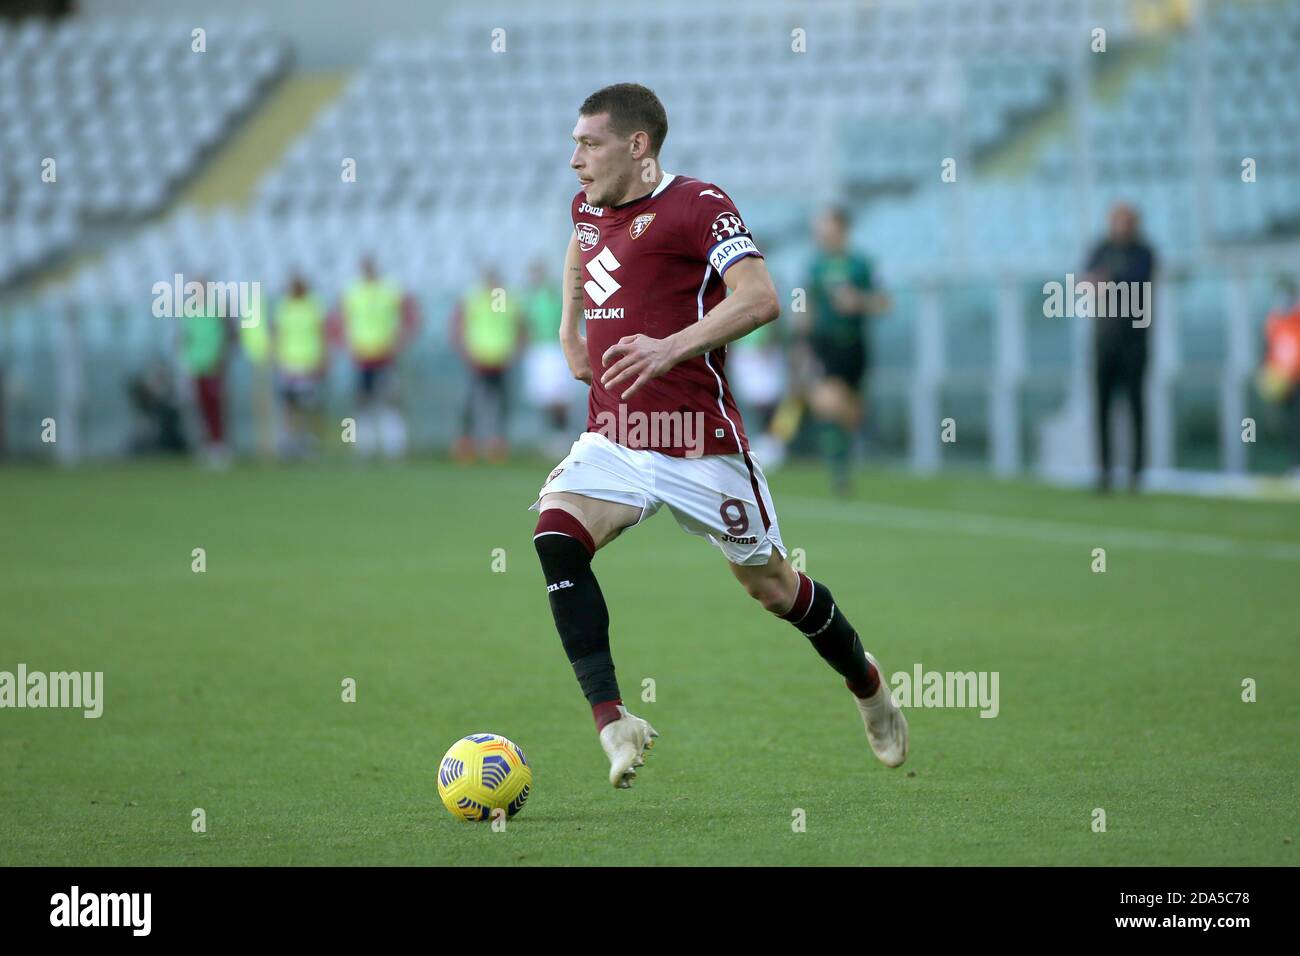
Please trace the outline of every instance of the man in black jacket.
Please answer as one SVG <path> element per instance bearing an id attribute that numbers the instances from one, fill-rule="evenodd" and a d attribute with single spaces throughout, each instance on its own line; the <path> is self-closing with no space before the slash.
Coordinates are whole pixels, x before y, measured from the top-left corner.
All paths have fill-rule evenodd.
<path id="1" fill-rule="evenodd" d="M 1098 485 L 1099 492 L 1109 491 L 1111 462 L 1110 422 L 1112 401 L 1118 392 L 1125 392 L 1131 416 L 1132 446 L 1130 488 L 1136 491 L 1144 461 L 1144 385 L 1148 357 L 1152 300 L 1152 283 L 1157 257 L 1140 233 L 1137 211 L 1125 204 L 1116 204 L 1110 212 L 1108 235 L 1093 250 L 1088 260 L 1086 280 L 1097 283 L 1094 337 L 1097 427 L 1101 470 Z"/>

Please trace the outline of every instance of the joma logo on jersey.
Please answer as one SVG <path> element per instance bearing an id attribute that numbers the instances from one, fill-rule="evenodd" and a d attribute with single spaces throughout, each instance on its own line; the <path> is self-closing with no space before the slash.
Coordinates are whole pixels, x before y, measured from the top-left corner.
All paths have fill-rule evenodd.
<path id="1" fill-rule="evenodd" d="M 655 217 L 655 213 L 641 214 L 634 218 L 629 228 L 629 232 L 632 239 L 636 239 L 646 231 Z"/>
<path id="2" fill-rule="evenodd" d="M 580 213 L 585 213 L 600 217 L 603 216 L 604 212 L 603 207 L 594 207 L 585 201 L 580 204 L 578 211 Z"/>
<path id="3" fill-rule="evenodd" d="M 608 319 L 624 319 L 624 308 L 620 307 L 618 308 L 604 308 L 584 309 L 584 319 L 589 321 L 593 320 Z"/>
<path id="4" fill-rule="evenodd" d="M 575 228 L 575 232 L 579 242 L 581 250 L 585 252 L 594 248 L 600 240 L 600 230 L 594 225 L 586 222 L 576 224 Z"/>

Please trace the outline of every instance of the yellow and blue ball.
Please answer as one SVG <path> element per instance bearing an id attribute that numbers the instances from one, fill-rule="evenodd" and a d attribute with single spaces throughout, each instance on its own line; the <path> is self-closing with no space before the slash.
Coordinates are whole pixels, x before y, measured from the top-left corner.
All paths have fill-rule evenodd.
<path id="1" fill-rule="evenodd" d="M 496 809 L 502 810 L 512 818 L 523 806 L 531 790 L 532 771 L 521 748 L 503 736 L 489 733 L 479 733 L 467 736 L 453 744 L 441 760 L 438 771 L 438 793 L 448 811 L 462 820 L 472 822 L 489 820 Z"/>

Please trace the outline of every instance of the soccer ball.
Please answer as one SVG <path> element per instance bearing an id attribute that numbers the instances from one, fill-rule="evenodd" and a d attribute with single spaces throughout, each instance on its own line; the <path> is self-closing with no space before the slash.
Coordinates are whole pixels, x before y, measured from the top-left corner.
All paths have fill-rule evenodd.
<path id="1" fill-rule="evenodd" d="M 529 795 L 532 781 L 532 771 L 521 749 L 505 737 L 489 733 L 479 733 L 467 736 L 453 744 L 441 760 L 438 771 L 438 792 L 448 811 L 459 818 L 470 822 L 488 820 L 495 809 L 503 809 L 511 818 L 522 808 Z"/>

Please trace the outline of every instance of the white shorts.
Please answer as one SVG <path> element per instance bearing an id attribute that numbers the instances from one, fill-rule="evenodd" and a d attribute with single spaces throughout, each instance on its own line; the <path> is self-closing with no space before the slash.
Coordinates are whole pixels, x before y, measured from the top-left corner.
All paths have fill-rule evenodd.
<path id="1" fill-rule="evenodd" d="M 693 458 L 670 456 L 656 451 L 628 449 L 595 432 L 586 432 L 574 443 L 568 456 L 552 471 L 530 510 L 540 510 L 540 496 L 561 491 L 642 508 L 637 525 L 666 504 L 683 530 L 708 538 L 732 563 L 742 565 L 766 565 L 774 546 L 784 558 L 787 552 L 781 540 L 775 511 L 763 471 L 752 455 L 709 455 Z"/>
<path id="2" fill-rule="evenodd" d="M 560 345 L 555 343 L 530 345 L 524 356 L 524 369 L 525 391 L 528 401 L 535 406 L 566 405 L 574 399 L 579 384 L 570 371 Z"/>

